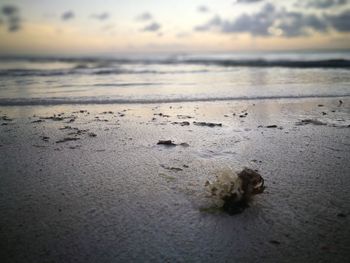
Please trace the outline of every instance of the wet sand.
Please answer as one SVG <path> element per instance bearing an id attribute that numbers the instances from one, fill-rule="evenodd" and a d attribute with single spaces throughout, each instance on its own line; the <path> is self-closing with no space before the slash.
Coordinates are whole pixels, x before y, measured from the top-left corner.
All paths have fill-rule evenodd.
<path id="1" fill-rule="evenodd" d="M 177 103 L 153 105 L 98 105 L 11 107 L 0 107 L 0 262 L 347 262 L 350 256 L 350 179 L 350 100 L 346 98 L 318 99 Z M 255 197 L 249 208 L 240 214 L 232 216 L 210 209 L 214 203 L 204 188 L 205 181 L 214 179 L 219 170 L 229 166 L 237 170 L 246 167 L 257 169 L 265 179 L 266 191 Z M 172 140 L 173 146 L 157 144 L 159 140 Z"/>

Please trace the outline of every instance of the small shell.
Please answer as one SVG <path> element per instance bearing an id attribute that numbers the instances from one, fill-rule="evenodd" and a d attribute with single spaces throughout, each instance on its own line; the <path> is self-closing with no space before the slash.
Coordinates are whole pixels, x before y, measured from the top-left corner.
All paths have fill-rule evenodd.
<path id="1" fill-rule="evenodd" d="M 226 170 L 221 171 L 217 178 L 214 182 L 210 183 L 208 180 L 205 185 L 211 194 L 211 195 L 216 197 L 221 200 L 220 202 L 222 207 L 223 203 L 222 200 L 227 199 L 225 198 L 235 196 L 236 201 L 239 201 L 243 195 L 243 191 L 241 187 L 242 181 L 236 173 L 230 169 L 226 169 Z"/>

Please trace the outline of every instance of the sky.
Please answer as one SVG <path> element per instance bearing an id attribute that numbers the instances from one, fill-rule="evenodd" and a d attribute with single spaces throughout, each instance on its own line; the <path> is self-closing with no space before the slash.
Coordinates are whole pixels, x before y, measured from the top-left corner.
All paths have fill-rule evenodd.
<path id="1" fill-rule="evenodd" d="M 46 0 L 0 0 L 0 54 L 73 54 L 183 52 L 231 52 L 250 51 L 311 50 L 330 49 L 335 50 L 350 49 L 350 0 L 202 0 L 62 0 L 58 1 Z"/>

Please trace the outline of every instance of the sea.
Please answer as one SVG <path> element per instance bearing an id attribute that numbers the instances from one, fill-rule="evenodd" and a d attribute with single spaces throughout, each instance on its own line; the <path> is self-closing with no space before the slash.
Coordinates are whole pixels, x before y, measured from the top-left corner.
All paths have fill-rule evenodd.
<path id="1" fill-rule="evenodd" d="M 0 56 L 0 106 L 43 105 L 83 104 L 160 103 L 170 102 L 281 99 L 319 98 L 332 97 L 350 97 L 350 51 L 324 52 L 300 52 L 256 52 L 187 54 L 183 53 L 173 54 L 108 54 L 88 56 Z"/>

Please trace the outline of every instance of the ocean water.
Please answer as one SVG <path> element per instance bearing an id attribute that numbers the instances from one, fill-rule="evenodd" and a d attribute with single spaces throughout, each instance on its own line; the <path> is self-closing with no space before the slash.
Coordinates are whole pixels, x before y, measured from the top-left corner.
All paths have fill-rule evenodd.
<path id="1" fill-rule="evenodd" d="M 140 103 L 229 100 L 330 97 L 338 97 L 350 96 L 350 52 L 305 52 L 291 53 L 247 53 L 213 54 L 129 55 L 111 55 L 84 57 L 60 57 L 56 56 L 46 57 L 33 57 L 29 56 L 5 57 L 0 57 L 0 105 L 48 105 L 71 104 Z"/>

